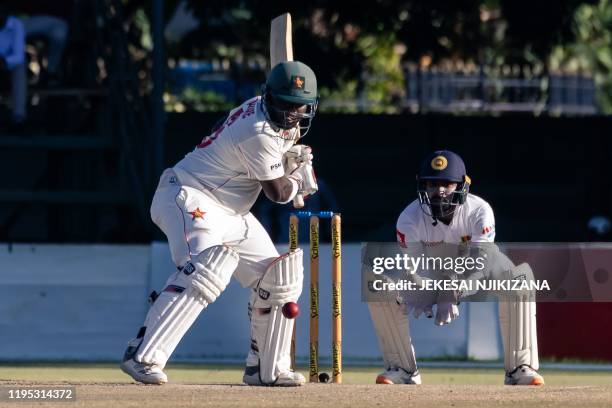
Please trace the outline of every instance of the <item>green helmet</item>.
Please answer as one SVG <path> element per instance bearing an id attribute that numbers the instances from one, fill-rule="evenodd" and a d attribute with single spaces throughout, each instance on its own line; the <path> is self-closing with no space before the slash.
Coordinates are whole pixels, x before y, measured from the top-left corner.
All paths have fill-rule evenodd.
<path id="1" fill-rule="evenodd" d="M 316 102 L 317 96 L 317 81 L 314 72 L 304 63 L 297 61 L 285 61 L 274 66 L 267 79 L 266 84 L 266 89 L 272 96 L 293 104 L 306 105 Z"/>
<path id="2" fill-rule="evenodd" d="M 303 137 L 310 127 L 310 123 L 316 112 L 318 104 L 317 82 L 314 72 L 304 63 L 297 61 L 285 61 L 274 66 L 268 77 L 263 89 L 263 99 L 268 115 L 268 120 L 274 125 L 283 129 L 288 129 L 296 126 L 301 121 L 305 121 L 304 125 L 300 124 Z M 297 111 L 297 107 L 306 106 L 306 110 Z"/>

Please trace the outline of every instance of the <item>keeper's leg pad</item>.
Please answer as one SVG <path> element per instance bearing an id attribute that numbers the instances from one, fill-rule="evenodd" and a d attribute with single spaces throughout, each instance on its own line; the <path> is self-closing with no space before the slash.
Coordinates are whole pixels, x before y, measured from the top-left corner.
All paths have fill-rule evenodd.
<path id="1" fill-rule="evenodd" d="M 170 277 L 164 290 L 155 300 L 149 311 L 145 320 L 145 334 L 134 356 L 135 360 L 142 363 L 155 364 L 163 368 L 165 364 L 181 339 L 203 309 L 211 303 L 215 301 L 228 284 L 234 271 L 238 267 L 239 255 L 228 246 L 218 245 L 206 249 L 199 254 L 192 257 L 191 261 L 184 265 L 182 269 Z"/>
<path id="2" fill-rule="evenodd" d="M 537 339 L 536 316 L 536 304 L 532 299 L 533 294 L 527 293 L 523 296 L 518 296 L 499 300 L 499 319 L 503 345 L 504 349 L 504 355 L 505 371 L 510 372 L 524 364 L 528 365 L 535 370 L 538 370 L 539 366 Z M 510 279 L 525 279 L 529 281 L 534 279 L 533 272 L 528 264 L 524 263 L 515 267 L 510 270 Z"/>
<path id="3" fill-rule="evenodd" d="M 297 302 L 302 290 L 303 280 L 303 254 L 301 248 L 289 253 L 284 254 L 272 262 L 255 288 L 251 298 L 251 351 L 259 356 L 260 374 L 261 382 L 265 384 L 273 384 L 281 373 L 290 371 L 290 348 L 294 319 L 286 319 L 282 313 L 282 306 L 288 302 Z"/>
<path id="4" fill-rule="evenodd" d="M 409 323 L 407 314 L 403 313 L 400 305 L 395 302 L 369 302 L 368 305 L 373 323 L 376 331 L 386 370 L 397 368 L 402 368 L 407 372 L 412 373 L 417 371 L 416 359 L 409 332 Z"/>

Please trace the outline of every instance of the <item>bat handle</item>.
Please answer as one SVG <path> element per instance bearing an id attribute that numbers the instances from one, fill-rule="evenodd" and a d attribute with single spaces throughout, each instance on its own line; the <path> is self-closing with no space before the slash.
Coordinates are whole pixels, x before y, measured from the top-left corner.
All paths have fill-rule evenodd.
<path id="1" fill-rule="evenodd" d="M 303 208 L 304 206 L 304 198 L 302 194 L 298 194 L 294 197 L 293 202 L 294 209 L 295 208 Z"/>

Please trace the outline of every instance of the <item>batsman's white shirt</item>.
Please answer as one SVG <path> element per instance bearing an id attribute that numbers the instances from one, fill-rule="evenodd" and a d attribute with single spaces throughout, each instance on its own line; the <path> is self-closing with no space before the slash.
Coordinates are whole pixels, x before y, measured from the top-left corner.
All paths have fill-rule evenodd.
<path id="1" fill-rule="evenodd" d="M 255 97 L 231 111 L 224 123 L 212 134 L 204 138 L 200 144 L 173 167 L 181 183 L 200 189 L 214 197 L 221 204 L 239 214 L 247 214 L 262 190 L 260 181 L 272 180 L 284 176 L 284 171 L 282 163 L 283 155 L 294 143 L 296 128 L 286 131 L 275 131 L 266 120 L 263 105 L 260 97 Z"/>
<path id="2" fill-rule="evenodd" d="M 422 211 L 419 200 L 415 200 L 404 209 L 397 220 L 397 239 L 401 246 L 409 246 L 409 242 L 420 242 L 428 244 L 433 244 L 442 242 L 449 243 L 459 243 L 467 241 L 478 242 L 494 242 L 495 234 L 495 222 L 492 208 L 484 199 L 472 194 L 468 194 L 465 203 L 456 208 L 451 224 L 447 225 L 439 221 L 433 226 L 433 219 Z"/>
<path id="3" fill-rule="evenodd" d="M 267 232 L 249 211 L 261 191 L 260 181 L 278 178 L 284 175 L 282 160 L 284 154 L 294 143 L 295 130 L 275 132 L 265 119 L 261 99 L 257 96 L 231 111 L 224 123 L 212 134 L 204 138 L 198 146 L 171 169 L 167 169 L 162 175 L 151 206 L 151 218 L 167 236 L 173 261 L 178 267 L 190 260 L 192 256 L 214 245 L 228 245 L 240 255 L 240 261 L 234 275 L 244 287 L 254 286 L 271 261 L 279 255 Z"/>

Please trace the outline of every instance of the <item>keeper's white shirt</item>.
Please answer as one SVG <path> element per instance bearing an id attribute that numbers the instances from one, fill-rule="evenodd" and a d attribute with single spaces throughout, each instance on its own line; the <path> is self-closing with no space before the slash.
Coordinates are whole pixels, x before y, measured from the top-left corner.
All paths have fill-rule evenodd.
<path id="1" fill-rule="evenodd" d="M 215 132 L 204 138 L 200 144 L 180 161 L 173 168 L 181 184 L 200 189 L 215 199 L 222 205 L 240 214 L 247 214 L 261 192 L 261 181 L 271 180 L 284 176 L 283 155 L 294 143 L 296 129 L 275 131 L 266 120 L 261 97 L 255 97 L 232 110 L 225 121 Z"/>
<path id="2" fill-rule="evenodd" d="M 409 247 L 411 242 L 420 242 L 430 246 L 440 242 L 455 244 L 468 241 L 475 242 L 494 242 L 495 234 L 495 222 L 492 208 L 484 199 L 472 194 L 468 194 L 466 202 L 456 208 L 452 221 L 448 226 L 440 221 L 434 226 L 432 217 L 425 214 L 422 210 L 418 199 L 414 201 L 405 208 L 400 215 L 397 222 L 397 240 L 403 247 Z"/>

